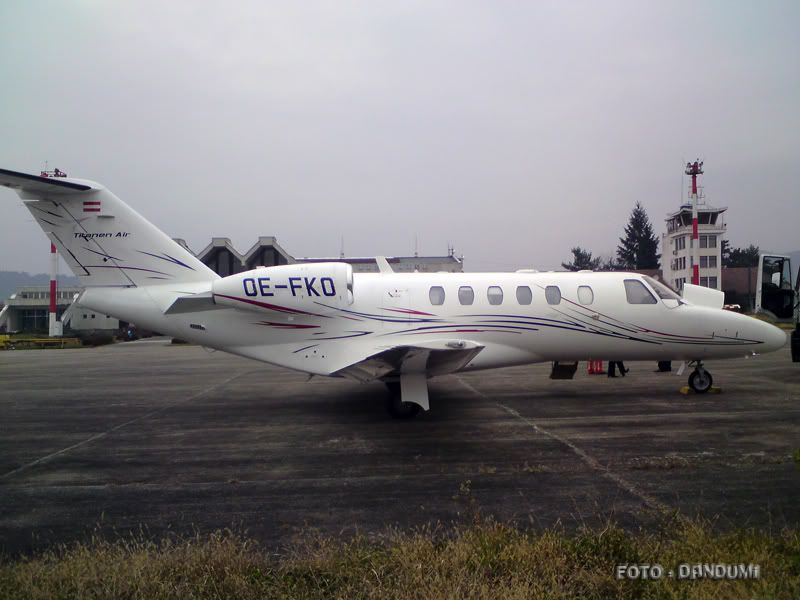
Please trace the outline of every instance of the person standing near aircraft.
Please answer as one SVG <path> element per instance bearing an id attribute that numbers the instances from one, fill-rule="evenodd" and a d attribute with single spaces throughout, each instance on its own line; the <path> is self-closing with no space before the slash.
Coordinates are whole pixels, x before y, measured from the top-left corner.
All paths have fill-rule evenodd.
<path id="1" fill-rule="evenodd" d="M 609 361 L 608 377 L 616 377 L 615 371 L 618 366 L 620 373 L 623 378 L 629 370 L 625 368 L 623 361 Z"/>

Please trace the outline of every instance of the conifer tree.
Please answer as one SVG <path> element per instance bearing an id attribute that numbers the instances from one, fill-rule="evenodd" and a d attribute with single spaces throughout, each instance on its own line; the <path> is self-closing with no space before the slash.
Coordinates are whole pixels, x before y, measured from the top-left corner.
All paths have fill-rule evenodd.
<path id="1" fill-rule="evenodd" d="M 561 263 L 562 267 L 570 271 L 589 270 L 597 270 L 599 267 L 601 262 L 601 258 L 593 258 L 591 251 L 585 250 L 578 246 L 571 249 L 573 256 L 573 262 Z"/>
<path id="2" fill-rule="evenodd" d="M 620 244 L 617 249 L 617 262 L 620 267 L 626 269 L 655 269 L 659 267 L 658 241 L 646 212 L 641 203 L 637 202 L 630 216 L 629 221 L 624 230 L 625 236 L 620 239 Z"/>
<path id="3" fill-rule="evenodd" d="M 759 247 L 752 244 L 745 248 L 731 248 L 729 244 L 728 240 L 722 240 L 722 246 L 721 251 L 723 267 L 754 267 L 758 266 L 759 256 L 760 251 Z"/>

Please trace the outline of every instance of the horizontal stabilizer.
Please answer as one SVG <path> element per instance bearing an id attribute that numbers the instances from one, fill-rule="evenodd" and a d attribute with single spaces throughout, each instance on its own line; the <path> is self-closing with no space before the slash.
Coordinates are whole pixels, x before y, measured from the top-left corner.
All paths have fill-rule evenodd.
<path id="1" fill-rule="evenodd" d="M 163 314 L 181 314 L 226 309 L 230 307 L 217 305 L 213 299 L 210 292 L 207 293 L 180 297 L 175 300 Z"/>
<path id="2" fill-rule="evenodd" d="M 0 185 L 24 192 L 34 194 L 72 194 L 89 192 L 96 189 L 86 183 L 59 177 L 44 177 L 2 169 L 0 169 Z"/>
<path id="3" fill-rule="evenodd" d="M 66 310 L 62 313 L 61 318 L 62 323 L 65 327 L 69 324 L 74 313 L 78 311 L 81 307 L 79 302 L 80 294 L 75 294 L 73 297 L 73 301 Z"/>

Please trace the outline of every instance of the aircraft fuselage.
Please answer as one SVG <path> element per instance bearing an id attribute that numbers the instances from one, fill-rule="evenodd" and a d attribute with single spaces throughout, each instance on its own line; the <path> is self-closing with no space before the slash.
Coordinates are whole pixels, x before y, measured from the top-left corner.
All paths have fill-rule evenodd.
<path id="1" fill-rule="evenodd" d="M 331 375 L 360 355 L 362 348 L 377 349 L 432 340 L 469 340 L 485 347 L 462 369 L 473 370 L 547 361 L 604 360 L 691 360 L 734 357 L 775 350 L 785 343 L 785 334 L 768 324 L 737 313 L 659 298 L 638 273 L 411 273 L 405 274 L 353 273 L 352 303 L 336 307 L 322 292 L 301 309 L 293 308 L 291 287 L 282 298 L 273 281 L 266 287 L 268 268 L 256 270 L 252 278 L 241 273 L 241 308 L 228 307 L 187 314 L 162 314 L 177 297 L 191 291 L 191 285 L 138 288 L 87 290 L 80 300 L 81 304 L 135 323 L 203 345 L 310 373 Z M 655 299 L 633 305 L 626 295 L 625 280 L 640 282 Z M 306 287 L 301 277 L 295 285 Z M 262 308 L 252 301 L 269 304 Z"/>

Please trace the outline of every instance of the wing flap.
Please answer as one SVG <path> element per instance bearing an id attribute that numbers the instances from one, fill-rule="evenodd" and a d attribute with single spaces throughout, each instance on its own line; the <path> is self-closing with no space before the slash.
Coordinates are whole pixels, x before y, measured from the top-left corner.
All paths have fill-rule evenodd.
<path id="1" fill-rule="evenodd" d="M 382 350 L 340 369 L 333 374 L 351 378 L 364 382 L 411 373 L 422 373 L 428 377 L 456 372 L 466 366 L 485 346 L 474 342 L 458 340 L 443 340 L 441 341 L 431 341 L 417 345 L 401 345 Z"/>

